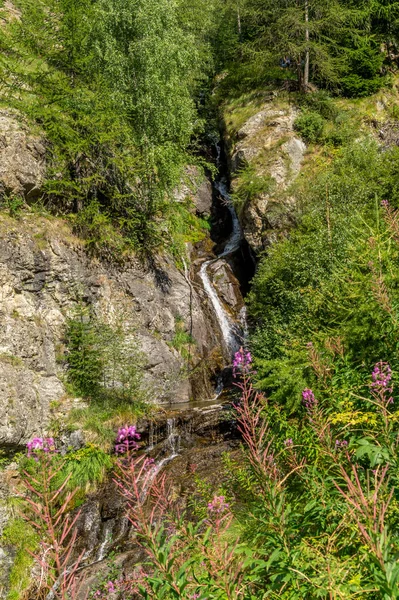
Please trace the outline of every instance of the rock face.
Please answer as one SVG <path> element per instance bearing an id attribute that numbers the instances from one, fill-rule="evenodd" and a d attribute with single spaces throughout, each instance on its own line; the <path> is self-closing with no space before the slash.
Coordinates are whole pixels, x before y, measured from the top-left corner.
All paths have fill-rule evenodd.
<path id="1" fill-rule="evenodd" d="M 33 199 L 39 194 L 46 170 L 45 160 L 46 148 L 43 139 L 39 136 L 34 136 L 18 114 L 1 108 L 0 113 L 0 194 L 20 195 L 27 199 Z"/>
<path id="2" fill-rule="evenodd" d="M 203 217 L 207 217 L 211 216 L 213 195 L 212 186 L 210 180 L 204 176 L 196 166 L 191 165 L 186 167 L 184 177 L 179 188 L 175 191 L 174 196 L 177 201 L 181 202 L 188 198 L 192 201 L 197 215 Z"/>
<path id="3" fill-rule="evenodd" d="M 258 195 L 245 204 L 240 215 L 244 236 L 253 250 L 257 253 L 269 246 L 281 232 L 287 231 L 291 224 L 291 216 L 294 200 L 289 193 L 289 187 L 299 173 L 306 148 L 305 143 L 296 136 L 293 125 L 297 114 L 296 110 L 290 106 L 283 107 L 272 100 L 263 106 L 261 110 L 249 118 L 237 132 L 229 132 L 227 127 L 225 136 L 228 148 L 233 190 L 239 182 L 239 170 L 249 166 L 254 169 L 256 177 L 265 177 L 270 179 L 271 183 L 269 191 Z"/>
<path id="4" fill-rule="evenodd" d="M 225 260 L 221 259 L 211 264 L 209 268 L 212 282 L 217 292 L 219 297 L 229 308 L 234 314 L 238 315 L 243 305 L 243 301 L 238 282 L 233 273 L 230 265 Z"/>
<path id="5" fill-rule="evenodd" d="M 65 321 L 81 302 L 92 306 L 96 314 L 109 323 L 122 314 L 135 328 L 146 363 L 144 377 L 157 402 L 175 402 L 188 401 L 192 395 L 192 385 L 185 371 L 186 362 L 171 343 L 176 333 L 176 322 L 183 320 L 184 328 L 190 332 L 195 341 L 193 352 L 195 359 L 202 362 L 219 342 L 201 307 L 201 290 L 195 290 L 191 284 L 189 274 L 184 274 L 167 258 L 158 258 L 157 272 L 146 269 L 137 261 L 132 260 L 125 268 L 110 267 L 87 256 L 80 241 L 73 237 L 67 225 L 59 220 L 25 216 L 17 221 L 2 214 L 0 223 L 0 444 L 18 446 L 37 434 L 43 434 L 49 421 L 52 402 L 56 401 L 67 410 L 71 403 L 65 391 L 63 366 L 57 362 L 57 356 L 62 352 Z M 196 393 L 205 397 L 212 392 L 204 383 L 200 391 L 196 374 Z M 160 272 L 165 275 L 160 286 Z"/>

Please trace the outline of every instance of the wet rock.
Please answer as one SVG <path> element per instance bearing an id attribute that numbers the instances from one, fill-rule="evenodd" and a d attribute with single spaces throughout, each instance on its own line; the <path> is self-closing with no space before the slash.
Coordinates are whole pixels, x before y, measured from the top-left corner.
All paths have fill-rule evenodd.
<path id="1" fill-rule="evenodd" d="M 43 138 L 32 134 L 20 115 L 9 110 L 0 109 L 0 195 L 3 193 L 21 195 L 27 199 L 36 198 L 40 193 L 46 169 L 45 161 L 46 147 Z"/>
<path id="2" fill-rule="evenodd" d="M 216 261 L 209 266 L 209 271 L 211 275 L 212 282 L 217 292 L 219 297 L 230 309 L 234 311 L 234 314 L 238 314 L 243 305 L 243 301 L 238 281 L 234 275 L 231 267 L 225 260 L 221 259 Z"/>

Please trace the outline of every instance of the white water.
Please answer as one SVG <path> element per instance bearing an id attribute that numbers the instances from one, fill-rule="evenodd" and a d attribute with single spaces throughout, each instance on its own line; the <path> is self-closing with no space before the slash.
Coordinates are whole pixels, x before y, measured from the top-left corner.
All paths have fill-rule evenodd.
<path id="1" fill-rule="evenodd" d="M 175 418 L 167 418 L 167 436 L 164 445 L 168 450 L 168 454 L 160 460 L 155 463 L 152 467 L 145 484 L 141 493 L 140 500 L 142 503 L 146 500 L 147 493 L 152 483 L 157 475 L 163 467 L 179 455 L 180 447 L 180 436 L 176 429 Z M 151 449 L 150 446 L 147 450 Z"/>
<path id="2" fill-rule="evenodd" d="M 240 246 L 242 235 L 240 224 L 229 194 L 227 188 L 226 183 L 222 181 L 215 182 L 215 187 L 221 195 L 231 215 L 232 221 L 232 231 L 227 241 L 223 251 L 217 258 L 206 261 L 202 264 L 200 271 L 200 275 L 205 291 L 212 303 L 220 328 L 226 350 L 231 354 L 238 349 L 239 345 L 236 334 L 236 327 L 220 300 L 208 274 L 208 267 L 217 260 L 222 259 L 235 252 Z"/>
<path id="3" fill-rule="evenodd" d="M 108 549 L 112 541 L 112 533 L 113 525 L 112 521 L 106 521 L 104 527 L 103 540 L 98 550 L 96 558 L 96 562 L 102 561 L 106 555 Z"/>

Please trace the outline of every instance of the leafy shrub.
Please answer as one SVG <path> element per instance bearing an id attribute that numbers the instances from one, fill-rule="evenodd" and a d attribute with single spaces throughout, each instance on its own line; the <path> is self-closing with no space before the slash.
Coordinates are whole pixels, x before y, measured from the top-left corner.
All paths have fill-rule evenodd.
<path id="1" fill-rule="evenodd" d="M 297 104 L 306 112 L 318 113 L 323 119 L 330 120 L 334 120 L 337 116 L 339 112 L 337 107 L 330 95 L 324 90 L 318 90 L 318 91 L 305 94 L 298 94 L 296 97 Z"/>
<path id="2" fill-rule="evenodd" d="M 76 391 L 86 397 L 111 397 L 120 402 L 138 400 L 142 397 L 141 388 L 141 378 L 143 367 L 143 356 L 139 350 L 134 331 L 124 324 L 122 315 L 119 323 L 112 327 L 96 318 L 87 307 L 81 306 L 76 312 L 75 316 L 68 321 L 66 335 L 67 352 L 66 357 L 68 369 L 67 374 L 70 382 Z"/>
<path id="3" fill-rule="evenodd" d="M 68 452 L 63 459 L 63 466 L 58 480 L 60 485 L 69 475 L 68 486 L 71 489 L 79 488 L 87 492 L 90 488 L 102 482 L 108 470 L 112 467 L 113 463 L 109 454 L 94 444 L 88 444 L 76 451 Z"/>
<path id="4" fill-rule="evenodd" d="M 183 319 L 179 317 L 175 319 L 175 333 L 172 339 L 169 343 L 171 347 L 175 348 L 181 355 L 184 359 L 189 360 L 191 356 L 192 352 L 192 347 L 195 343 L 195 341 L 190 333 L 185 330 L 185 325 Z"/>
<path id="5" fill-rule="evenodd" d="M 352 97 L 364 97 L 369 96 L 377 92 L 382 86 L 384 82 L 381 77 L 377 77 L 370 79 L 366 79 L 357 74 L 353 73 L 341 79 L 341 84 L 342 92 L 345 96 Z"/>
<path id="6" fill-rule="evenodd" d="M 392 356 L 393 368 L 397 368 L 395 353 L 397 329 L 396 324 L 399 249 L 394 241 L 396 235 L 388 221 L 388 214 L 378 203 L 389 196 L 396 204 L 397 148 L 381 155 L 372 140 L 355 141 L 340 150 L 331 166 L 306 185 L 303 190 L 306 201 L 296 229 L 289 238 L 275 243 L 259 266 L 250 295 L 250 311 L 255 327 L 252 340 L 257 363 L 258 383 L 272 398 L 279 401 L 290 411 L 297 410 L 300 400 L 300 388 L 314 385 L 306 344 L 311 341 L 321 354 L 332 359 L 329 349 L 332 339 L 340 339 L 346 352 L 346 377 L 340 382 L 344 388 L 350 380 L 360 382 L 369 368 L 383 356 Z"/>
<path id="7" fill-rule="evenodd" d="M 322 137 L 325 122 L 322 116 L 317 112 L 307 111 L 301 113 L 296 119 L 294 123 L 294 127 L 301 135 L 305 140 L 312 143 L 320 141 Z"/>
<path id="8" fill-rule="evenodd" d="M 255 165 L 249 165 L 239 170 L 238 174 L 238 178 L 234 186 L 234 190 L 232 196 L 233 201 L 238 210 L 246 205 L 246 204 L 260 195 L 270 193 L 275 183 L 273 178 L 269 175 L 258 175 Z"/>
<path id="9" fill-rule="evenodd" d="M 347 145 L 356 137 L 357 132 L 350 119 L 350 115 L 344 112 L 339 112 L 335 117 L 331 125 L 327 124 L 324 131 L 324 139 L 327 144 L 331 144 L 336 147 L 340 146 Z"/>

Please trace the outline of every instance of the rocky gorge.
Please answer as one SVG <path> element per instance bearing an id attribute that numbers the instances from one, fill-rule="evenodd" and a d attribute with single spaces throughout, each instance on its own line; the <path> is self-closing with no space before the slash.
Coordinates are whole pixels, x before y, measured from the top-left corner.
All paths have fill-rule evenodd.
<path id="1" fill-rule="evenodd" d="M 144 364 L 142 375 L 146 388 L 151 391 L 151 402 L 167 410 L 153 421 L 143 420 L 137 424 L 151 455 L 170 470 L 178 493 L 184 498 L 190 488 L 194 464 L 198 473 L 209 478 L 209 460 L 214 473 L 220 473 L 221 457 L 226 448 L 235 447 L 237 435 L 223 396 L 216 401 L 224 367 L 230 363 L 232 353 L 242 344 L 245 327 L 244 295 L 254 271 L 253 253 L 257 253 L 290 225 L 290 210 L 294 201 L 283 193 L 299 172 L 305 147 L 293 132 L 294 111 L 273 106 L 269 101 L 233 135 L 225 124 L 225 143 L 228 167 L 233 185 L 243 166 L 256 163 L 256 157 L 268 155 L 268 162 L 257 167 L 274 181 L 273 191 L 251 200 L 240 210 L 238 219 L 232 207 L 226 180 L 221 179 L 214 185 L 194 167 L 188 168 L 185 181 L 176 193 L 176 203 L 190 198 L 193 214 L 212 219 L 218 232 L 198 243 L 186 245 L 186 253 L 178 265 L 175 259 L 165 254 L 157 256 L 150 266 L 133 257 L 121 265 L 114 265 L 88 254 L 81 239 L 74 235 L 68 221 L 26 208 L 21 214 L 0 213 L 0 448 L 9 456 L 22 449 L 30 438 L 49 434 L 56 423 L 67 446 L 79 448 L 85 444 L 85 431 L 67 431 L 68 414 L 74 409 L 84 407 L 86 401 L 70 395 L 65 364 L 65 326 L 78 305 L 88 306 L 105 324 L 121 321 L 133 330 Z M 13 113 L 2 111 L 1 118 L 4 123 L 0 160 L 0 182 L 3 192 L 29 203 L 40 191 L 45 171 L 45 141 Z M 104 559 L 111 548 L 123 549 L 121 561 L 130 561 L 128 529 L 121 502 L 111 481 L 86 500 L 79 522 L 79 545 L 86 550 L 87 563 L 96 565 Z M 8 499 L 13 493 L 14 466 L 12 462 L 1 474 L 0 535 L 10 515 Z M 0 585 L 0 597 L 6 597 L 8 576 L 13 564 L 13 549 L 5 546 L 0 552 L 4 575 Z M 178 329 L 190 336 L 190 362 L 172 343 Z M 94 579 L 97 566 L 91 568 Z"/>

